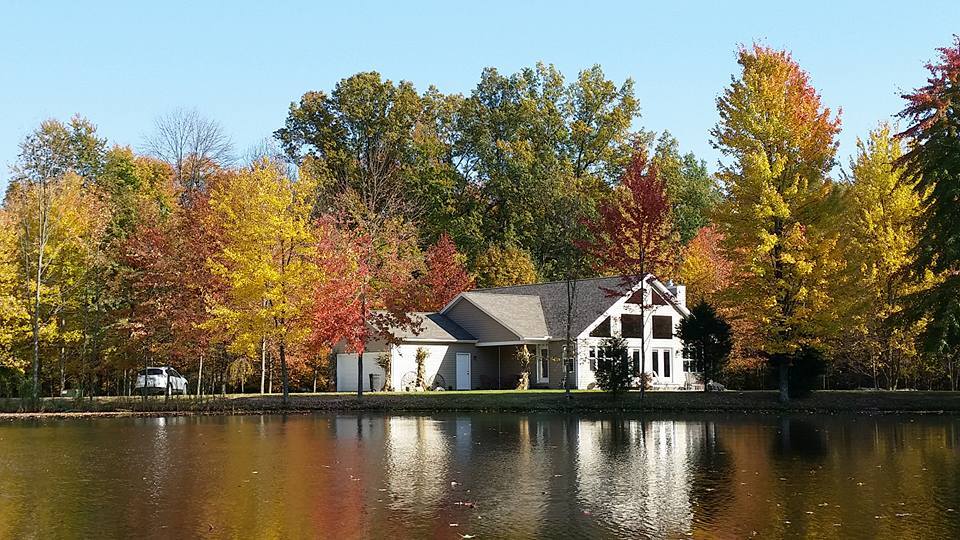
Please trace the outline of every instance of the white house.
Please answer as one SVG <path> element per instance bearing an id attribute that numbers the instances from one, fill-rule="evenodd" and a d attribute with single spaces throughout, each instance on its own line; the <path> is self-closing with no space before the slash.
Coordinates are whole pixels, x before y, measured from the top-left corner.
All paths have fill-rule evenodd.
<path id="1" fill-rule="evenodd" d="M 393 387 L 399 391 L 411 387 L 416 378 L 418 348 L 425 350 L 424 376 L 427 386 L 461 390 L 514 388 L 522 372 L 517 356 L 520 347 L 526 347 L 533 357 L 528 371 L 532 388 L 563 388 L 567 314 L 567 282 L 547 283 L 477 290 L 461 293 L 438 312 L 413 314 L 420 323 L 417 332 L 402 332 L 399 345 L 372 344 L 363 361 L 365 391 L 373 373 L 383 380 L 384 371 L 376 361 L 381 355 L 388 354 L 392 365 Z M 682 388 L 690 385 L 692 363 L 683 361 L 681 344 L 676 335 L 676 326 L 682 318 L 690 316 L 685 304 L 685 289 L 682 285 L 664 284 L 650 274 L 634 285 L 625 287 L 623 278 L 611 277 L 574 281 L 571 333 L 576 361 L 572 363 L 571 388 L 594 388 L 597 361 L 603 356 L 606 337 L 621 336 L 626 340 L 636 375 L 640 372 L 642 349 L 645 353 L 644 370 L 650 374 L 655 388 Z M 341 353 L 337 355 L 337 390 L 355 392 L 357 383 L 357 354 Z M 642 321 L 641 305 L 647 306 Z M 641 345 L 641 327 L 646 337 Z"/>

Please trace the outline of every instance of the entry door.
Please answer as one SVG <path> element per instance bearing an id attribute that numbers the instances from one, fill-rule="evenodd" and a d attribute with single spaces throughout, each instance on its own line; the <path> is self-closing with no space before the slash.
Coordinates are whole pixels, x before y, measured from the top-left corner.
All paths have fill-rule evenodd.
<path id="1" fill-rule="evenodd" d="M 471 387 L 471 353 L 456 353 L 456 390 L 469 390 Z"/>

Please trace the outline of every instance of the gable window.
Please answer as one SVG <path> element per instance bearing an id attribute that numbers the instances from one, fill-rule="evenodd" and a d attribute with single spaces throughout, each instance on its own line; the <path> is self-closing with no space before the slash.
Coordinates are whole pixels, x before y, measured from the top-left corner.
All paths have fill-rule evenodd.
<path id="1" fill-rule="evenodd" d="M 655 290 L 651 290 L 652 296 L 652 305 L 668 305 L 668 303 L 664 297 L 660 293 Z"/>
<path id="2" fill-rule="evenodd" d="M 621 319 L 622 337 L 627 338 L 638 338 L 642 337 L 642 315 L 622 314 Z"/>
<path id="3" fill-rule="evenodd" d="M 654 315 L 652 318 L 652 330 L 654 339 L 673 339 L 673 320 L 672 316 L 660 316 Z"/>
<path id="4" fill-rule="evenodd" d="M 639 305 L 644 305 L 645 289 L 641 288 L 633 293 L 627 300 L 626 303 L 630 304 Z"/>
<path id="5" fill-rule="evenodd" d="M 589 334 L 592 337 L 611 337 L 611 323 L 609 315 Z"/>

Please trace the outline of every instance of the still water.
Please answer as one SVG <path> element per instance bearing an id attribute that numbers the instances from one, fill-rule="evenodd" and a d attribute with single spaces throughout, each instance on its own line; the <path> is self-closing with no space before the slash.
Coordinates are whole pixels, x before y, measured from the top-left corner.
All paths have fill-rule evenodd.
<path id="1" fill-rule="evenodd" d="M 560 538 L 746 538 L 807 537 L 830 538 L 960 538 L 960 416 L 799 416 L 695 415 L 691 416 L 442 414 L 423 416 L 368 414 L 319 414 L 299 416 L 177 417 L 0 422 L 0 538 L 222 538 Z"/>

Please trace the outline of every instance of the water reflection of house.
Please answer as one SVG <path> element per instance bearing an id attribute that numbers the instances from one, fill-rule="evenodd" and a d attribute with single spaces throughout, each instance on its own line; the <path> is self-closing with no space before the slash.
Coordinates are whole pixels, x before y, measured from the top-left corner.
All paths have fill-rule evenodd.
<path id="1" fill-rule="evenodd" d="M 676 421 L 603 420 L 579 420 L 577 440 L 577 478 L 580 505 L 623 528 L 645 534 L 657 530 L 657 535 L 674 536 L 688 532 L 692 525 L 690 461 L 692 449 L 699 447 L 705 431 L 705 424 Z"/>
<path id="2" fill-rule="evenodd" d="M 395 504 L 413 509 L 429 508 L 440 504 L 449 484 L 447 469 L 451 461 L 452 442 L 449 431 L 449 425 L 429 417 L 419 416 L 392 416 L 387 418 L 385 428 L 385 481 L 388 492 L 396 498 Z"/>
<path id="3" fill-rule="evenodd" d="M 524 347 L 530 352 L 531 362 L 527 369 L 532 387 L 563 388 L 567 368 L 574 388 L 593 388 L 597 363 L 603 362 L 605 340 L 611 336 L 625 337 L 635 376 L 642 370 L 650 374 L 655 387 L 674 388 L 688 386 L 697 367 L 681 357 L 682 346 L 675 334 L 676 324 L 689 314 L 685 304 L 685 289 L 682 285 L 664 284 L 651 274 L 635 285 L 625 288 L 623 278 L 615 277 L 579 280 L 572 288 L 571 332 L 575 350 L 568 356 L 577 359 L 564 366 L 568 299 L 567 282 L 558 282 L 476 290 L 460 294 L 439 312 L 413 314 L 421 326 L 415 331 L 399 333 L 399 345 L 371 344 L 363 359 L 363 381 L 366 386 L 372 374 L 382 382 L 385 372 L 376 362 L 381 355 L 388 354 L 392 367 L 393 388 L 403 390 L 417 376 L 417 349 L 426 351 L 425 378 L 428 385 L 460 390 L 514 388 L 524 369 L 518 360 L 518 351 Z M 337 389 L 343 391 L 357 390 L 357 355 L 341 350 L 337 357 Z"/>

